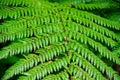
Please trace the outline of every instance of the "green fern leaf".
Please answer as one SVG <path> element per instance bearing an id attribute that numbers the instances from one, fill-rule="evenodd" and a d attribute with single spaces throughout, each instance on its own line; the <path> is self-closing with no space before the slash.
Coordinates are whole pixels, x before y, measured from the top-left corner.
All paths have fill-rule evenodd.
<path id="1" fill-rule="evenodd" d="M 119 80 L 120 78 L 119 72 L 113 68 L 113 64 L 114 65 L 120 66 L 120 57 L 119 53 L 120 49 L 120 39 L 119 35 L 120 27 L 120 22 L 112 21 L 95 14 L 94 12 L 98 10 L 104 10 L 114 8 L 118 8 L 120 4 L 118 4 L 113 1 L 109 0 L 73 0 L 65 1 L 43 0 L 1 0 L 0 3 L 0 46 L 1 44 L 0 51 L 0 61 L 4 61 L 7 58 L 13 58 L 10 56 L 16 56 L 20 59 L 6 68 L 4 75 L 1 76 L 1 80 L 13 80 L 11 79 L 20 80 Z M 5 64 L 0 65 L 6 65 Z"/>

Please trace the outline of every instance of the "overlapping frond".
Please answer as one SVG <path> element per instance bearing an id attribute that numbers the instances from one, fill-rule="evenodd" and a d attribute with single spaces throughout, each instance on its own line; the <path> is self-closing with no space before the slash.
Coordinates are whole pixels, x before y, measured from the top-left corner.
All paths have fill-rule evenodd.
<path id="1" fill-rule="evenodd" d="M 5 19 L 10 17 L 10 18 L 16 19 L 16 18 L 19 18 L 24 16 L 33 16 L 33 15 L 37 15 L 41 13 L 46 10 L 40 11 L 40 9 L 37 8 L 31 8 L 31 7 L 10 7 L 10 8 L 4 7 L 4 8 L 1 8 L 1 12 L 0 12 L 0 18 L 2 18 Z M 41 7 L 41 10 L 42 10 L 42 7 Z M 8 12 L 8 11 L 10 11 Z M 38 10 L 39 10 L 39 11 Z"/>
<path id="2" fill-rule="evenodd" d="M 38 0 L 1 0 L 0 3 L 4 5 L 8 5 L 17 6 L 35 6 L 36 3 L 38 3 Z"/>
<path id="3" fill-rule="evenodd" d="M 111 23 L 111 21 L 101 17 L 97 15 L 95 15 L 89 12 L 80 10 L 72 9 L 71 9 L 67 7 L 61 9 L 60 7 L 60 9 L 66 12 L 67 13 L 68 13 L 68 15 L 66 14 L 62 13 L 65 15 L 66 15 L 66 19 L 67 17 L 68 16 L 70 20 L 71 19 L 72 19 L 76 21 L 76 22 L 80 22 L 86 25 L 86 27 L 89 23 L 92 27 L 93 25 L 94 27 L 95 23 L 100 25 L 105 27 L 114 29 L 119 30 L 120 28 L 120 24 L 117 22 L 112 21 Z M 82 18 L 85 20 L 82 20 L 82 22 L 79 20 Z M 93 21 L 94 23 L 92 23 Z M 88 23 L 85 23 L 86 22 Z"/>
<path id="4" fill-rule="evenodd" d="M 52 61 L 45 63 L 41 64 L 37 66 L 32 69 L 31 69 L 28 71 L 22 74 L 25 75 L 27 76 L 23 76 L 19 77 L 19 79 L 17 80 L 33 80 L 40 79 L 46 75 L 60 70 L 62 67 L 66 67 L 67 66 L 69 62 L 69 58 L 67 57 L 63 57 L 65 58 L 58 60 L 60 59 L 53 61 Z M 32 71 L 37 71 L 35 72 Z"/>
<path id="5" fill-rule="evenodd" d="M 102 9 L 106 9 L 112 7 L 116 7 L 115 3 L 111 4 L 107 3 L 98 4 L 94 3 L 89 4 L 81 3 L 71 3 L 73 2 L 67 4 L 53 3 L 48 0 L 0 0 L 0 19 L 3 19 L 3 22 L 0 23 L 0 44 L 8 44 L 0 48 L 0 60 L 8 57 L 21 55 L 20 59 L 13 65 L 7 69 L 1 80 L 7 80 L 13 78 L 17 75 L 17 80 L 74 80 L 119 80 L 120 78 L 118 72 L 113 69 L 111 65 L 104 60 L 109 60 L 113 64 L 120 65 L 120 57 L 116 54 L 119 50 L 119 48 L 115 51 L 114 47 L 119 46 L 120 39 L 116 32 L 120 32 L 120 23 L 106 19 L 92 13 L 93 12 L 88 12 L 89 10 Z"/>
<path id="6" fill-rule="evenodd" d="M 13 66 L 9 69 L 8 68 L 6 75 L 5 73 L 5 77 L 2 78 L 4 79 L 2 80 L 7 79 L 14 76 L 15 75 L 19 74 L 20 73 L 27 70 L 28 69 L 34 67 L 32 66 L 36 66 L 39 62 L 43 63 L 42 62 L 48 61 L 52 59 L 57 56 L 66 52 L 66 46 L 65 48 L 64 44 L 55 44 L 57 45 L 53 45 L 45 47 L 45 49 L 43 49 L 43 48 L 36 51 L 34 52 L 38 54 L 39 55 L 33 54 L 29 54 L 29 55 L 24 58 L 26 59 L 21 59 Z"/>
<path id="7" fill-rule="evenodd" d="M 72 4 L 72 8 L 73 7 L 77 9 L 88 10 L 101 9 L 110 8 L 116 6 L 115 4 L 104 3 L 94 4 L 96 3 L 90 4 L 85 4 L 81 3 L 79 4 Z"/>

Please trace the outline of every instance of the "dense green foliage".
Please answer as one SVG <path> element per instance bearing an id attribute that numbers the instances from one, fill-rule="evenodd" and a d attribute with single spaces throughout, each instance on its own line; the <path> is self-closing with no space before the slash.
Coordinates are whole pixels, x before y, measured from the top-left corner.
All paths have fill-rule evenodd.
<path id="1" fill-rule="evenodd" d="M 59 80 L 120 80 L 119 70 L 115 69 L 114 66 L 120 66 L 120 22 L 120 16 L 118 11 L 120 6 L 118 2 L 110 0 L 53 0 L 0 0 L 0 58 L 0 64 L 1 75 L 0 73 L 1 80 Z M 116 11 L 114 13 L 110 12 L 109 14 L 106 12 L 110 10 Z"/>

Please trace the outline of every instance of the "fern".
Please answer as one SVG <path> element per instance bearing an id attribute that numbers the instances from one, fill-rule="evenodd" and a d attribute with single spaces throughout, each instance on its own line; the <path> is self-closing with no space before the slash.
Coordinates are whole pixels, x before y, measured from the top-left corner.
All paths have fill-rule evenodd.
<path id="1" fill-rule="evenodd" d="M 95 0 L 88 1 L 84 0 L 75 1 L 77 0 L 65 1 L 60 1 L 56 2 L 48 0 L 0 0 L 0 18 L 2 21 L 0 24 L 0 44 L 2 45 L 0 49 L 0 60 L 3 61 L 9 57 L 11 58 L 14 56 L 18 57 L 17 61 L 8 68 L 2 76 L 1 80 L 15 79 L 16 80 L 109 80 L 119 80 L 120 78 L 119 72 L 115 70 L 111 67 L 115 64 L 120 65 L 119 51 L 120 39 L 119 35 L 120 27 L 120 23 L 118 22 L 109 20 L 93 13 L 95 11 L 108 9 L 112 7 L 117 8 L 120 6 L 114 2 L 110 3 L 113 1 L 106 2 L 101 0 L 99 1 L 103 3 L 99 3 Z M 109 65 L 109 61 L 112 64 L 112 65 Z"/>

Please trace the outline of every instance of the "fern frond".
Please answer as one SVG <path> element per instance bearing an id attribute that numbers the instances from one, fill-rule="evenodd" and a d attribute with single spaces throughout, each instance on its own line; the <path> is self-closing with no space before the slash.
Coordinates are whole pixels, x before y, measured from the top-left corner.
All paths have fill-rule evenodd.
<path id="1" fill-rule="evenodd" d="M 90 77 L 90 75 L 78 66 L 77 65 L 73 65 L 71 64 L 69 68 L 69 70 L 73 73 L 71 75 L 75 76 L 74 77 L 74 79 L 78 79 L 76 78 L 81 79 L 79 78 L 89 80 L 94 80 L 94 79 Z M 74 64 L 74 63 L 73 62 L 73 64 Z"/>
<path id="2" fill-rule="evenodd" d="M 12 79 L 23 80 L 39 80 L 37 79 L 44 80 L 109 80 L 119 80 L 120 78 L 119 74 L 112 66 L 115 64 L 120 65 L 120 59 L 118 54 L 119 52 L 120 39 L 119 35 L 120 27 L 120 23 L 106 19 L 92 13 L 97 9 L 101 9 L 105 10 L 114 7 L 118 6 L 118 4 L 114 3 L 110 0 L 104 1 L 107 3 L 101 3 L 93 2 L 96 0 L 87 1 L 89 0 L 79 0 L 81 1 L 75 0 L 76 1 L 71 0 L 67 3 L 64 1 L 60 1 L 61 3 L 55 3 L 59 1 L 41 0 L 0 0 L 0 44 L 1 48 L 0 49 L 0 62 L 6 58 L 13 58 L 10 56 L 18 56 L 20 59 L 7 69 L 1 80 L 5 80 Z"/>
<path id="3" fill-rule="evenodd" d="M 84 35 L 81 34 L 77 34 L 76 35 L 72 33 L 69 35 L 69 38 L 72 38 L 72 36 L 70 36 L 73 34 L 76 37 L 73 37 L 73 39 L 77 40 L 79 42 L 80 41 L 80 43 L 82 43 L 86 45 L 88 43 L 95 51 L 98 51 L 102 56 L 106 57 L 108 59 L 111 61 L 115 62 L 115 63 L 120 64 L 120 59 L 117 57 L 117 55 L 115 55 L 108 49 L 99 43 L 100 43 L 96 42 L 95 41 L 89 38 Z M 79 35 L 78 37 L 77 35 Z M 76 47 L 77 47 L 77 44 Z M 81 35 L 81 36 L 80 35 Z M 74 41 L 75 42 L 75 41 Z M 79 44 L 78 44 L 79 45 Z"/>
<path id="4" fill-rule="evenodd" d="M 6 5 L 19 6 L 19 5 L 24 6 L 36 6 L 34 5 L 38 2 L 35 0 L 23 0 L 25 1 L 21 0 L 1 0 L 0 3 Z"/>
<path id="5" fill-rule="evenodd" d="M 39 14 L 41 11 L 37 11 L 40 10 L 36 8 L 24 7 L 16 7 L 8 8 L 4 7 L 3 9 L 2 7 L 0 14 L 0 18 L 4 19 L 9 18 L 9 17 L 14 19 L 26 16 L 30 16 Z M 9 11 L 9 12 L 8 13 L 8 11 Z"/>
<path id="6" fill-rule="evenodd" d="M 42 79 L 43 80 L 69 80 L 69 76 L 67 72 L 61 72 L 55 75 L 51 74 Z"/>
<path id="7" fill-rule="evenodd" d="M 72 58 L 73 62 L 74 62 L 80 66 L 81 67 L 85 69 L 85 72 L 86 70 L 88 74 L 96 80 L 106 80 L 104 76 L 92 65 L 87 61 L 81 57 L 79 56 L 81 55 L 77 56 L 74 54 L 74 56 Z M 82 64 L 82 65 L 81 66 L 81 64 Z"/>
<path id="8" fill-rule="evenodd" d="M 71 8 L 68 8 L 68 7 L 62 8 L 62 9 L 60 8 L 60 10 L 63 10 L 65 12 L 69 14 L 72 14 L 72 15 L 66 15 L 66 16 L 70 17 L 70 18 L 77 19 L 78 21 L 75 22 L 78 22 L 79 21 L 80 23 L 81 21 L 79 21 L 81 18 L 89 19 L 86 22 L 90 21 L 91 22 L 91 21 L 95 23 L 96 23 L 102 26 L 101 26 L 108 27 L 108 28 L 116 29 L 116 30 L 120 30 L 120 27 L 119 26 L 120 26 L 120 24 L 118 22 L 115 22 L 115 21 L 110 21 L 110 20 L 101 17 L 99 16 L 89 12 L 86 11 L 82 11 L 82 10 L 71 9 Z M 88 23 L 86 25 L 90 23 Z M 74 14 L 74 17 L 73 17 Z M 78 17 L 76 18 L 76 17 Z M 64 14 L 65 15 L 65 14 Z M 76 15 L 76 16 L 75 16 Z M 80 19 L 79 18 L 80 18 Z"/>
<path id="9" fill-rule="evenodd" d="M 46 75 L 52 73 L 52 72 L 56 72 L 57 71 L 63 67 L 68 65 L 69 61 L 69 60 L 66 56 L 65 58 L 56 60 L 57 61 L 51 61 L 44 65 L 42 67 L 41 64 L 37 66 L 32 69 L 31 69 L 28 71 L 22 74 L 25 75 L 27 76 L 23 76 L 19 77 L 19 79 L 17 80 L 33 80 L 40 79 Z M 35 74 L 34 72 L 35 70 Z M 44 63 L 43 62 L 43 64 L 44 64 Z"/>
<path id="10" fill-rule="evenodd" d="M 106 36 L 99 33 L 91 29 L 87 28 L 86 27 L 70 21 L 65 23 L 67 24 L 64 26 L 66 26 L 66 30 L 71 30 L 69 31 L 73 30 L 73 31 L 82 33 L 91 38 L 95 40 L 101 41 L 101 43 L 103 43 L 104 45 L 104 43 L 109 46 L 114 47 L 117 43 L 110 38 L 107 38 Z M 113 32 L 114 37 L 117 39 L 118 39 L 117 34 L 116 36 Z"/>
<path id="11" fill-rule="evenodd" d="M 0 59 L 7 58 L 5 57 L 11 56 L 22 53 L 26 53 L 27 52 L 28 53 L 39 48 L 49 44 L 55 43 L 59 41 L 63 41 L 64 40 L 63 37 L 64 34 L 58 33 L 60 34 L 58 34 L 51 36 L 50 34 L 46 36 L 45 37 L 44 39 L 42 36 L 42 39 L 40 35 L 39 38 L 34 37 L 30 38 L 27 38 L 20 40 L 14 42 L 8 46 L 3 48 L 0 52 Z"/>
<path id="12" fill-rule="evenodd" d="M 26 70 L 26 68 L 29 68 L 33 66 L 34 65 L 38 65 L 33 63 L 35 59 L 37 56 L 35 54 L 31 54 L 27 56 L 27 59 L 21 59 L 13 66 L 6 71 L 7 74 L 4 75 L 2 79 L 5 80 L 6 80 L 13 76 L 14 75 L 18 74 L 19 73 L 24 70 Z"/>
<path id="13" fill-rule="evenodd" d="M 42 35 L 43 34 L 51 33 L 50 34 L 59 32 L 63 32 L 62 25 L 61 23 L 55 23 L 57 24 L 53 23 L 48 23 L 50 24 L 39 25 L 35 27 L 26 28 L 22 28 L 20 29 L 19 27 L 19 30 L 11 31 L 13 32 L 1 33 L 0 36 L 0 43 L 8 41 L 12 41 L 16 39 L 22 38 L 29 37 L 40 34 Z"/>
<path id="14" fill-rule="evenodd" d="M 26 17 L 24 17 L 20 19 L 13 20 L 5 22 L 4 24 L 0 25 L 0 33 L 10 32 L 8 31 L 23 29 L 31 27 L 36 27 L 34 26 L 44 24 L 47 23 L 45 24 L 52 22 L 59 22 L 60 18 L 61 17 L 57 17 L 53 15 L 51 15 L 49 14 L 50 17 L 48 18 L 49 17 L 45 14 L 44 14 L 40 16 Z"/>
<path id="15" fill-rule="evenodd" d="M 102 26 L 114 29 L 119 30 L 120 30 L 120 26 L 119 28 L 120 24 L 117 22 L 111 21 L 101 17 L 93 14 L 92 13 L 89 14 L 88 12 L 84 11 L 86 12 L 81 11 L 81 14 L 83 12 L 85 18 L 86 18 Z M 88 16 L 87 17 L 88 14 L 90 15 Z"/>
<path id="16" fill-rule="evenodd" d="M 91 22 L 91 21 L 81 17 L 77 16 L 74 16 L 63 14 L 67 17 L 62 16 L 67 19 L 68 17 L 69 20 L 73 20 L 73 21 L 85 26 L 85 27 L 89 27 L 89 28 L 94 30 L 95 31 L 107 36 L 115 40 L 119 40 L 118 41 L 120 40 L 116 34 L 108 29 L 103 27 L 99 25 L 94 23 L 95 22 Z M 68 24 L 71 25 L 73 24 Z"/>
<path id="17" fill-rule="evenodd" d="M 71 43 L 70 47 L 71 46 L 70 48 L 72 52 L 72 53 L 77 55 L 80 54 L 79 56 L 82 55 L 80 56 L 85 58 L 85 59 L 90 61 L 92 65 L 93 65 L 99 69 L 103 74 L 106 73 L 112 80 L 113 75 L 116 76 L 120 76 L 116 73 L 118 72 L 115 72 L 112 68 L 107 66 L 106 63 L 105 63 L 101 60 L 92 52 L 87 49 L 83 48 L 85 47 L 81 45 L 80 47 L 80 44 L 78 48 L 77 46 L 78 49 L 76 49 L 76 46 L 73 47 L 75 48 L 71 47 L 73 46 Z M 79 60 L 79 65 L 82 66 L 83 64 L 82 65 L 83 61 L 81 63 Z M 72 48 L 73 49 L 75 50 L 73 52 Z M 115 76 L 114 79 L 116 78 Z M 87 54 L 84 54 L 85 53 Z M 77 57 L 76 56 L 76 58 L 77 58 Z M 80 59 L 81 59 L 81 58 L 80 57 Z M 99 63 L 99 64 L 98 65 L 98 63 Z"/>
<path id="18" fill-rule="evenodd" d="M 20 18 L 26 16 L 35 16 L 33 15 L 40 16 L 38 15 L 44 13 L 48 14 L 52 13 L 56 13 L 58 11 L 56 9 L 52 9 L 51 11 L 49 10 L 53 7 L 49 7 L 45 8 L 43 6 L 41 7 L 34 7 L 36 8 L 32 7 L 9 7 L 11 8 L 5 7 L 3 6 L 1 9 L 0 15 L 0 19 L 4 19 L 9 18 L 15 19 Z M 8 11 L 9 11 L 9 12 L 8 13 Z"/>
<path id="19" fill-rule="evenodd" d="M 39 56 L 38 56 L 34 54 L 30 54 L 25 58 L 27 59 L 21 59 L 15 64 L 7 70 L 5 75 L 4 75 L 2 79 L 5 80 L 10 78 L 13 77 L 13 76 L 18 74 L 22 72 L 27 70 L 28 69 L 33 68 L 31 67 L 36 66 L 40 61 L 41 63 L 49 60 L 50 60 L 59 55 L 63 53 L 65 53 L 66 49 L 65 46 L 60 44 L 59 46 L 58 44 L 55 46 L 48 46 L 47 49 L 46 47 L 44 51 L 44 49 L 40 49 L 36 51 L 35 52 L 35 53 L 39 53 Z"/>
<path id="20" fill-rule="evenodd" d="M 89 10 L 102 9 L 114 7 L 116 7 L 116 4 L 103 3 L 101 3 L 95 4 L 97 3 L 87 4 L 81 3 L 79 4 L 72 4 L 72 8 L 73 7 L 76 9 Z"/>

